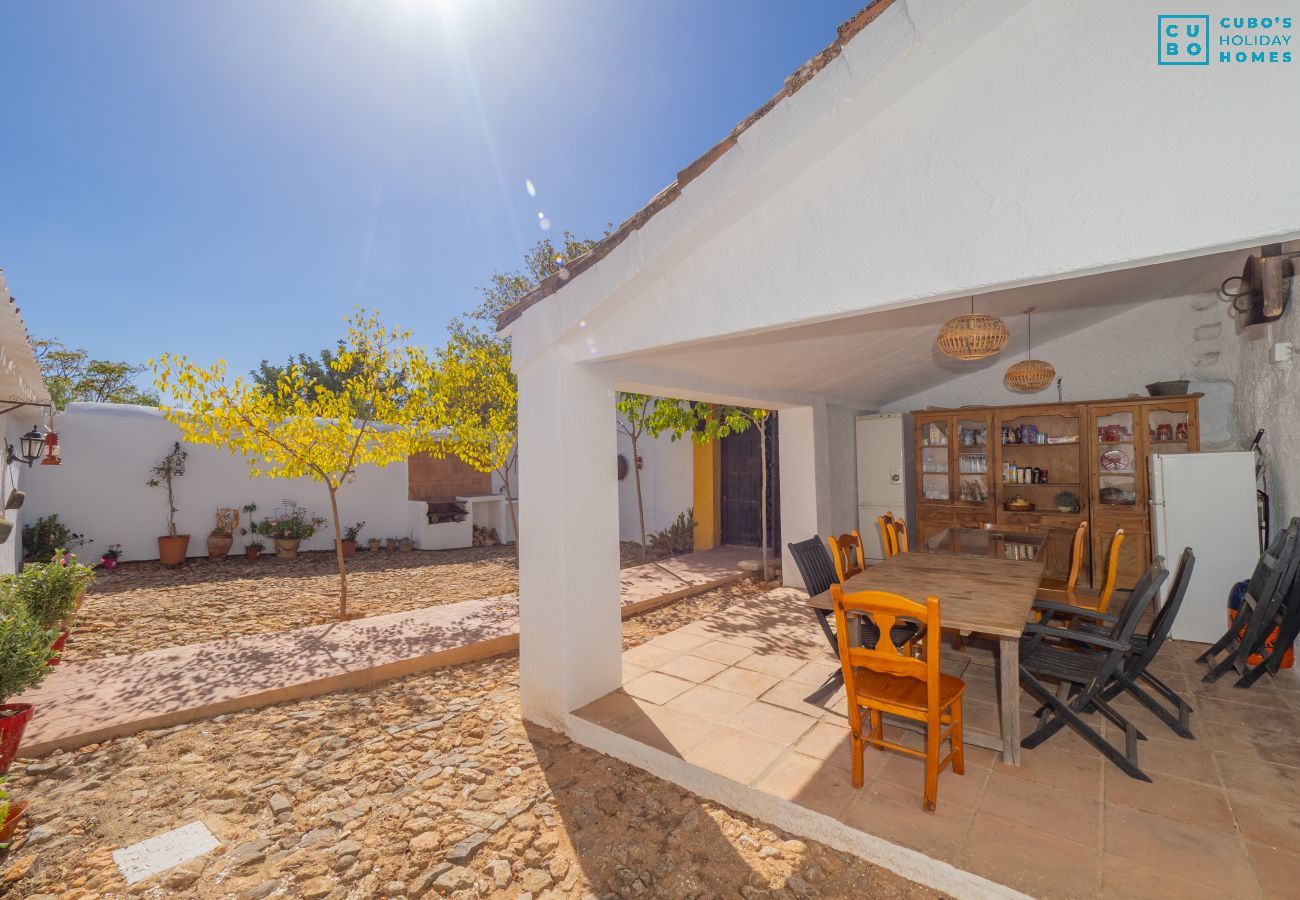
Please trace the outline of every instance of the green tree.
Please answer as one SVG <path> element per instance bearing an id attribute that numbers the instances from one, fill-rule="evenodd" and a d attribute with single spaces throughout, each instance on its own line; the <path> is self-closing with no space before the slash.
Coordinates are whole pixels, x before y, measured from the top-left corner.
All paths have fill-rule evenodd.
<path id="1" fill-rule="evenodd" d="M 675 440 L 687 436 L 696 444 L 705 445 L 756 426 L 759 430 L 761 481 L 760 521 L 762 564 L 762 581 L 766 582 L 770 577 L 767 515 L 769 486 L 767 458 L 766 422 L 771 412 L 763 409 L 692 402 L 688 404 L 675 403 L 664 407 L 665 428 Z"/>
<path id="2" fill-rule="evenodd" d="M 642 394 L 621 392 L 617 395 L 616 408 L 619 414 L 618 429 L 629 438 L 632 450 L 635 485 L 637 498 L 643 563 L 647 561 L 647 541 L 640 467 L 639 442 L 644 436 L 657 437 L 666 431 L 672 430 L 675 423 L 680 422 L 679 401 L 652 397 Z"/>
<path id="3" fill-rule="evenodd" d="M 54 339 L 40 339 L 32 342 L 35 357 L 56 409 L 64 409 L 70 402 L 94 402 L 159 406 L 161 401 L 156 393 L 138 387 L 134 381 L 147 370 L 145 366 L 118 361 L 93 359 L 85 349 L 69 347 Z"/>

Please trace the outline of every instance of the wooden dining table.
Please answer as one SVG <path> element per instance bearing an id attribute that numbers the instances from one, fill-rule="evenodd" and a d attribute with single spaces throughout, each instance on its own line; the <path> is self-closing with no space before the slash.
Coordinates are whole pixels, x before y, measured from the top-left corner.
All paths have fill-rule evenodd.
<path id="1" fill-rule="evenodd" d="M 844 591 L 880 590 L 920 601 L 931 595 L 939 597 L 942 627 L 996 639 L 998 646 L 998 686 L 1000 735 L 992 736 L 968 727 L 965 742 L 1001 751 L 1005 764 L 1019 766 L 1021 733 L 1019 711 L 1019 645 L 1045 566 L 1045 534 L 955 528 L 944 530 L 909 553 L 901 553 L 845 580 Z M 830 590 L 810 597 L 807 603 L 814 610 L 833 610 Z"/>

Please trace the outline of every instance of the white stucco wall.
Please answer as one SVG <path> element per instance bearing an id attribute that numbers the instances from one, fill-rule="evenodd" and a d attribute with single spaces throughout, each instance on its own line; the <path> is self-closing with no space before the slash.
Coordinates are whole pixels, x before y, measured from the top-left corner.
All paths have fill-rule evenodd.
<path id="1" fill-rule="evenodd" d="M 23 508 L 16 510 L 7 510 L 2 514 L 15 524 L 11 534 L 0 546 L 0 574 L 10 574 L 16 572 L 21 558 L 21 530 L 24 522 L 31 521 L 31 503 L 25 503 Z M 3 471 L 3 478 L 0 487 L 0 505 L 4 504 L 13 489 L 28 491 L 31 485 L 27 482 L 28 466 L 19 462 L 5 465 L 1 454 L 0 467 Z M 0 429 L 10 445 L 14 447 L 16 452 L 21 452 L 20 436 L 31 428 L 33 422 L 10 415 L 0 416 Z M 0 445 L 0 454 L 5 452 Z"/>
<path id="2" fill-rule="evenodd" d="M 693 450 L 689 440 L 672 441 L 666 436 L 655 438 L 644 436 L 637 441 L 643 462 L 641 481 L 647 536 L 666 527 L 681 513 L 693 505 Z M 628 475 L 618 484 L 620 540 L 641 541 L 635 475 L 631 467 L 633 458 L 630 440 L 621 430 L 618 435 L 618 452 L 629 461 Z"/>
<path id="3" fill-rule="evenodd" d="M 94 540 L 79 552 L 84 559 L 95 559 L 110 543 L 122 543 L 124 560 L 157 559 L 157 536 L 166 534 L 166 489 L 147 487 L 151 469 L 181 436 L 156 408 L 100 404 L 72 404 L 56 420 L 64 462 L 60 467 L 35 466 L 26 473 L 24 520 L 54 513 L 68 526 Z M 206 556 L 206 541 L 217 507 L 238 508 L 254 501 L 259 521 L 289 499 L 322 516 L 329 516 L 328 494 L 322 484 L 306 479 L 250 479 L 246 459 L 211 448 L 184 445 L 189 452 L 185 475 L 175 481 L 178 532 L 190 534 L 189 556 Z M 407 466 L 400 462 L 382 469 L 368 465 L 358 469 L 355 483 L 345 485 L 338 494 L 342 523 L 367 522 L 361 538 L 409 536 Z M 334 545 L 331 527 L 302 543 L 303 550 L 329 550 Z M 236 537 L 232 553 L 240 551 L 249 538 Z"/>
<path id="4" fill-rule="evenodd" d="M 1202 443 L 1206 449 L 1240 449 L 1243 436 L 1234 406 L 1238 343 L 1228 305 L 1212 295 L 1196 295 L 1146 303 L 1062 338 L 1033 347 L 1035 357 L 1052 363 L 1062 380 L 1062 394 L 1065 401 L 1121 398 L 1133 394 L 1146 395 L 1145 385 L 1158 381 L 1189 379 L 1191 391 L 1205 393 L 1200 403 Z M 1007 390 L 1002 380 L 1007 367 L 1024 357 L 1024 348 L 1008 347 L 1002 354 L 968 374 L 887 405 L 885 411 L 913 411 L 932 406 L 945 407 L 1053 402 L 1058 398 L 1055 386 L 1032 395 Z"/>
<path id="5" fill-rule="evenodd" d="M 1243 435 L 1252 439 L 1258 427 L 1266 430 L 1263 446 L 1266 454 L 1269 490 L 1274 528 L 1285 526 L 1290 517 L 1300 515 L 1300 355 L 1279 364 L 1272 361 L 1275 343 L 1290 342 L 1300 352 L 1300 279 L 1294 281 L 1291 304 L 1283 318 L 1276 322 L 1252 327 L 1233 334 L 1239 347 L 1237 414 Z"/>

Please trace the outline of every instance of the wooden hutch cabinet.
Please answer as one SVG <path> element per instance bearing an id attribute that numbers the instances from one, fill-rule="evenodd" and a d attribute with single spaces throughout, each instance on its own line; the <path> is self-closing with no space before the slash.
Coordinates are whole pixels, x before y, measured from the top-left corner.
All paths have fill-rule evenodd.
<path id="1" fill-rule="evenodd" d="M 1048 531 L 1046 575 L 1063 579 L 1070 569 L 1073 534 L 1080 521 L 1088 521 L 1090 538 L 1082 579 L 1099 582 L 1111 537 L 1118 527 L 1126 531 L 1119 564 L 1119 587 L 1131 588 L 1151 561 L 1150 518 L 1146 480 L 1149 454 L 1199 451 L 1197 395 L 1187 396 L 921 411 L 915 413 L 916 538 L 922 542 L 950 526 L 1029 525 Z"/>

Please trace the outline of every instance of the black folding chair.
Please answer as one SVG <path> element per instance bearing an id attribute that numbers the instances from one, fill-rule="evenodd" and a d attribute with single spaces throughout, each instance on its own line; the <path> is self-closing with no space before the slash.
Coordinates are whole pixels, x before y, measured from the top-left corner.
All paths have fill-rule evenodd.
<path id="1" fill-rule="evenodd" d="M 832 584 L 839 583 L 832 558 L 826 544 L 818 534 L 804 541 L 787 543 L 810 597 L 828 591 Z M 819 705 L 843 685 L 843 672 L 838 668 L 814 693 L 805 698 L 807 702 Z M 838 640 L 834 629 L 830 624 L 833 614 L 830 610 L 813 609 L 815 616 L 835 656 L 839 656 Z M 896 647 L 915 640 L 919 630 L 915 622 L 906 621 L 895 625 L 889 632 Z M 879 637 L 879 630 L 869 618 L 862 617 L 860 627 L 863 641 L 874 647 Z"/>
<path id="2" fill-rule="evenodd" d="M 1285 598 L 1280 602 L 1275 620 L 1276 638 L 1271 638 L 1274 629 L 1264 629 L 1263 658 L 1258 664 L 1252 665 L 1247 655 L 1247 670 L 1235 684 L 1236 687 L 1249 688 L 1265 673 L 1275 676 L 1280 668 L 1284 657 L 1300 635 L 1300 565 L 1297 565 Z M 1295 556 L 1300 560 L 1300 542 Z"/>
<path id="3" fill-rule="evenodd" d="M 1084 629 L 1053 626 L 1057 610 L 1045 609 L 1041 621 L 1026 626 L 1019 666 L 1021 686 L 1041 702 L 1039 726 L 1021 742 L 1025 749 L 1035 748 L 1067 725 L 1129 776 L 1146 782 L 1151 780 L 1137 765 L 1137 740 L 1146 738 L 1136 727 L 1111 706 L 1103 696 L 1131 648 L 1130 642 L 1142 615 L 1169 574 L 1160 557 L 1138 582 L 1104 637 Z M 1125 731 L 1125 745 L 1122 751 L 1103 738 L 1082 716 L 1095 711 Z M 1043 682 L 1045 678 L 1067 686 L 1067 697 L 1061 699 Z M 1071 619 L 1079 613 L 1075 607 L 1065 607 Z"/>
<path id="4" fill-rule="evenodd" d="M 1277 626 L 1281 608 L 1300 565 L 1300 518 L 1293 518 L 1287 528 L 1279 534 L 1260 557 L 1250 580 L 1240 609 L 1223 636 L 1196 659 L 1212 666 L 1203 678 L 1204 682 L 1215 682 L 1233 668 L 1245 677 L 1249 674 L 1249 656 L 1262 652 L 1273 626 Z M 1245 684 L 1237 683 L 1241 686 L 1247 686 L 1260 676 L 1256 675 Z M 1212 659 L 1220 653 L 1225 654 L 1216 664 Z"/>

